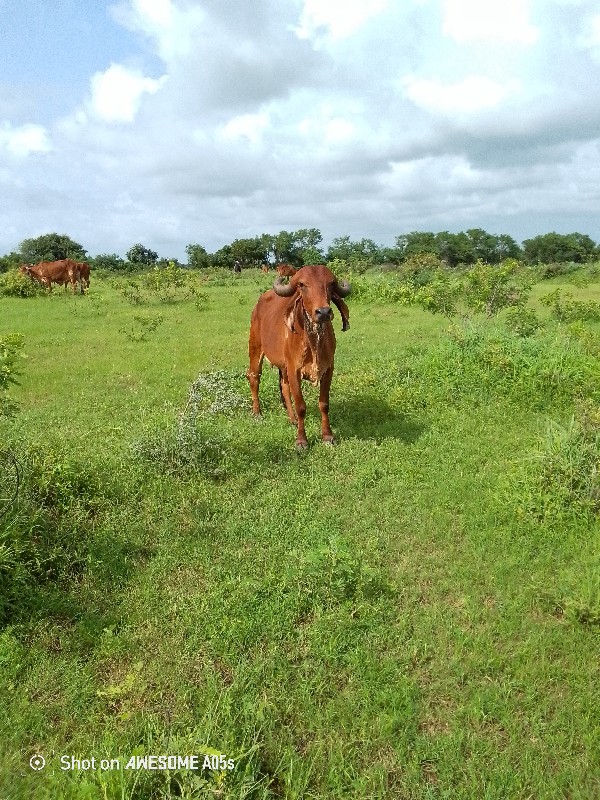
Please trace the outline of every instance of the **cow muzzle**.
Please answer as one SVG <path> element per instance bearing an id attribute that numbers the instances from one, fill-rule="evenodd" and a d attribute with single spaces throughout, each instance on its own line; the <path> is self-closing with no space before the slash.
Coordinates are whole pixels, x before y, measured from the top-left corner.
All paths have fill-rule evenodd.
<path id="1" fill-rule="evenodd" d="M 316 308 L 314 312 L 314 318 L 317 323 L 323 323 L 329 321 L 331 321 L 333 317 L 333 313 L 331 308 L 328 306 L 326 307 Z"/>

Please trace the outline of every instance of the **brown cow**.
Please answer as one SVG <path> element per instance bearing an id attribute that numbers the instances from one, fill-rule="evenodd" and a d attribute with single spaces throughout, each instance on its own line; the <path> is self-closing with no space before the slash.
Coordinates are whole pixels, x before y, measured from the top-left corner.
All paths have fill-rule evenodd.
<path id="1" fill-rule="evenodd" d="M 261 271 L 264 273 L 268 273 L 269 271 L 269 265 L 267 264 L 263 264 L 261 268 Z"/>
<path id="2" fill-rule="evenodd" d="M 347 307 L 341 298 L 336 295 L 332 297 L 332 301 L 338 308 L 342 317 L 343 325 L 342 331 L 345 331 L 349 329 L 349 312 Z M 292 277 L 298 270 L 290 264 L 280 264 L 275 268 L 279 277 Z"/>
<path id="3" fill-rule="evenodd" d="M 90 283 L 90 266 L 85 262 L 77 262 L 77 267 L 79 268 L 79 272 L 80 290 L 82 294 L 85 293 L 85 290 L 89 289 Z"/>
<path id="4" fill-rule="evenodd" d="M 296 268 L 291 265 L 287 264 L 279 264 L 276 268 L 277 275 L 281 277 L 292 277 L 297 272 Z"/>
<path id="5" fill-rule="evenodd" d="M 73 293 L 75 295 L 80 272 L 78 265 L 69 259 L 50 262 L 41 262 L 36 265 L 22 265 L 18 271 L 41 283 L 51 292 L 53 283 L 65 284 L 70 283 Z"/>
<path id="6" fill-rule="evenodd" d="M 252 313 L 249 342 L 250 365 L 247 374 L 251 389 L 254 415 L 260 415 L 259 387 L 264 355 L 279 370 L 280 394 L 291 424 L 297 424 L 296 446 L 301 449 L 308 446 L 304 424 L 306 408 L 301 389 L 301 379 L 309 379 L 314 386 L 320 383 L 319 407 L 321 414 L 321 433 L 324 442 L 334 444 L 334 439 L 329 420 L 329 393 L 333 373 L 336 342 L 332 323 L 333 313 L 330 303 L 342 304 L 347 316 L 348 311 L 341 299 L 350 293 L 350 284 L 336 279 L 335 275 L 324 265 L 306 266 L 295 272 L 287 286 L 280 276 L 276 279 L 272 289 L 261 295 Z"/>

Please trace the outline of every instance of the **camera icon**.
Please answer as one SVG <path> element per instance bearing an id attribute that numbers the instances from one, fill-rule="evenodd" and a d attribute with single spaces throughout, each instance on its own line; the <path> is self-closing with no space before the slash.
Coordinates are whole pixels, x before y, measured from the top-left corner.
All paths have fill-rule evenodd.
<path id="1" fill-rule="evenodd" d="M 39 771 L 43 770 L 46 764 L 45 758 L 38 753 L 30 758 L 29 762 L 31 769 L 35 771 Z"/>

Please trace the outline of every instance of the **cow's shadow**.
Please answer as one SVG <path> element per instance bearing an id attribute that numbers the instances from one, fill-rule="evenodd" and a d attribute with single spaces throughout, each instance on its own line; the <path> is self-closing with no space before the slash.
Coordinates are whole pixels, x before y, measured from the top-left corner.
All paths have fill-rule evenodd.
<path id="1" fill-rule="evenodd" d="M 408 414 L 403 413 L 379 398 L 355 398 L 339 399 L 332 405 L 331 416 L 333 429 L 340 439 L 360 438 L 373 440 L 378 442 L 387 438 L 395 438 L 409 444 L 416 442 L 426 429 L 426 424 Z"/>

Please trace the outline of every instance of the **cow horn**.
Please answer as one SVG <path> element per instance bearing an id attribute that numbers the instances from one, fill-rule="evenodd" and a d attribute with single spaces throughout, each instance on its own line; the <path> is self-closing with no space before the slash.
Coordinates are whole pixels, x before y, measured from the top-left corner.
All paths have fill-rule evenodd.
<path id="1" fill-rule="evenodd" d="M 287 285 L 283 283 L 283 277 L 278 277 L 275 281 L 273 285 L 273 289 L 278 296 L 283 297 L 290 297 L 296 292 L 295 287 L 291 283 Z"/>
<path id="2" fill-rule="evenodd" d="M 336 281 L 336 292 L 341 298 L 345 297 L 349 295 L 351 291 L 351 284 L 347 281 L 343 280 L 341 281 Z"/>

